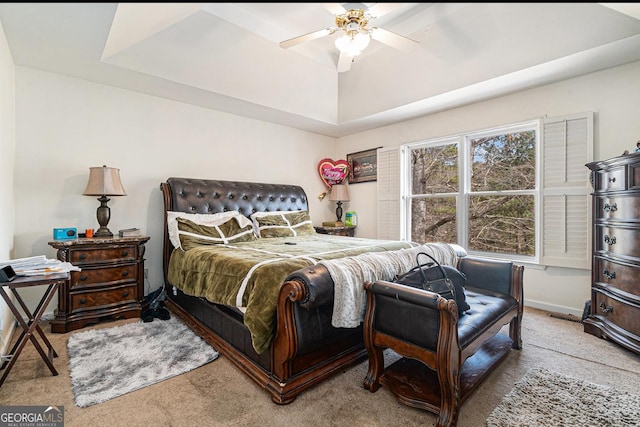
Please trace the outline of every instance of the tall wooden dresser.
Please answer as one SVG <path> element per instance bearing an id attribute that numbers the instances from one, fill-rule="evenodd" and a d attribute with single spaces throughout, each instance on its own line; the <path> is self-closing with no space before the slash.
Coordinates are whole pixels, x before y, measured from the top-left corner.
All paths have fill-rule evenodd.
<path id="1" fill-rule="evenodd" d="M 591 306 L 591 312 L 584 322 L 585 332 L 613 341 L 635 352 L 640 354 L 640 152 L 601 161 L 593 162 L 586 165 L 591 171 L 593 211 L 593 244 Z"/>

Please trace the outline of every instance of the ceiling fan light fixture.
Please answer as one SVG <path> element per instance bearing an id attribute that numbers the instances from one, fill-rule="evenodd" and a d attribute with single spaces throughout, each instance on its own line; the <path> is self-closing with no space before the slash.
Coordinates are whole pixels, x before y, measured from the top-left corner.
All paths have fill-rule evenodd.
<path id="1" fill-rule="evenodd" d="M 354 57 L 360 55 L 363 50 L 369 45 L 370 41 L 370 37 L 368 33 L 358 32 L 354 32 L 356 33 L 346 34 L 336 39 L 335 44 L 339 51 L 344 53 L 349 56 Z"/>

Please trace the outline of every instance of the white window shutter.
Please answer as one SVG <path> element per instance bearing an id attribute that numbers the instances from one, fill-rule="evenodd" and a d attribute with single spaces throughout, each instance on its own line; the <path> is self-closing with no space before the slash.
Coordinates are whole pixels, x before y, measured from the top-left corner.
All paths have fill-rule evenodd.
<path id="1" fill-rule="evenodd" d="M 400 148 L 383 148 L 377 149 L 377 238 L 385 240 L 401 240 L 400 209 L 400 184 L 401 180 L 400 171 Z"/>
<path id="2" fill-rule="evenodd" d="M 589 112 L 568 116 L 543 119 L 542 142 L 543 146 L 542 173 L 542 246 L 541 264 L 551 266 L 582 268 L 589 269 L 591 265 L 591 219 L 589 170 L 585 165 L 593 160 L 593 113 Z"/>

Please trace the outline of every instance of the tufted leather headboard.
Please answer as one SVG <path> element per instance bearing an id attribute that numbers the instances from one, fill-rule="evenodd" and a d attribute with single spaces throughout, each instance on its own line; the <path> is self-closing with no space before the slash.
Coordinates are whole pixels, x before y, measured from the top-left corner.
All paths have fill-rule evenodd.
<path id="1" fill-rule="evenodd" d="M 308 210 L 307 196 L 302 187 L 296 185 L 259 183 L 170 177 L 160 185 L 164 201 L 164 234 L 163 263 L 165 282 L 167 281 L 167 271 L 170 257 L 173 247 L 168 239 L 167 220 L 166 211 L 174 211 L 192 213 L 215 213 L 236 210 L 248 217 L 253 213 L 259 211 L 283 211 Z"/>

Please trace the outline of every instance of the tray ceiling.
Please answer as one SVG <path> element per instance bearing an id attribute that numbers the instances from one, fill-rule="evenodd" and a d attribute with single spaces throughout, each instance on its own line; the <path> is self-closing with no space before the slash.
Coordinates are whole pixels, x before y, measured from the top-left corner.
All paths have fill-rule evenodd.
<path id="1" fill-rule="evenodd" d="M 334 25 L 331 3 L 1 3 L 0 19 L 16 65 L 36 68 L 231 113 L 337 137 L 606 68 L 640 60 L 640 5 L 633 3 L 367 3 L 365 7 L 384 7 L 388 11 L 371 24 L 413 39 L 421 45 L 410 52 L 393 49 L 374 40 L 345 74 L 336 72 L 338 53 L 333 42 L 338 35 L 324 37 L 287 49 L 280 48 L 278 42 Z"/>

